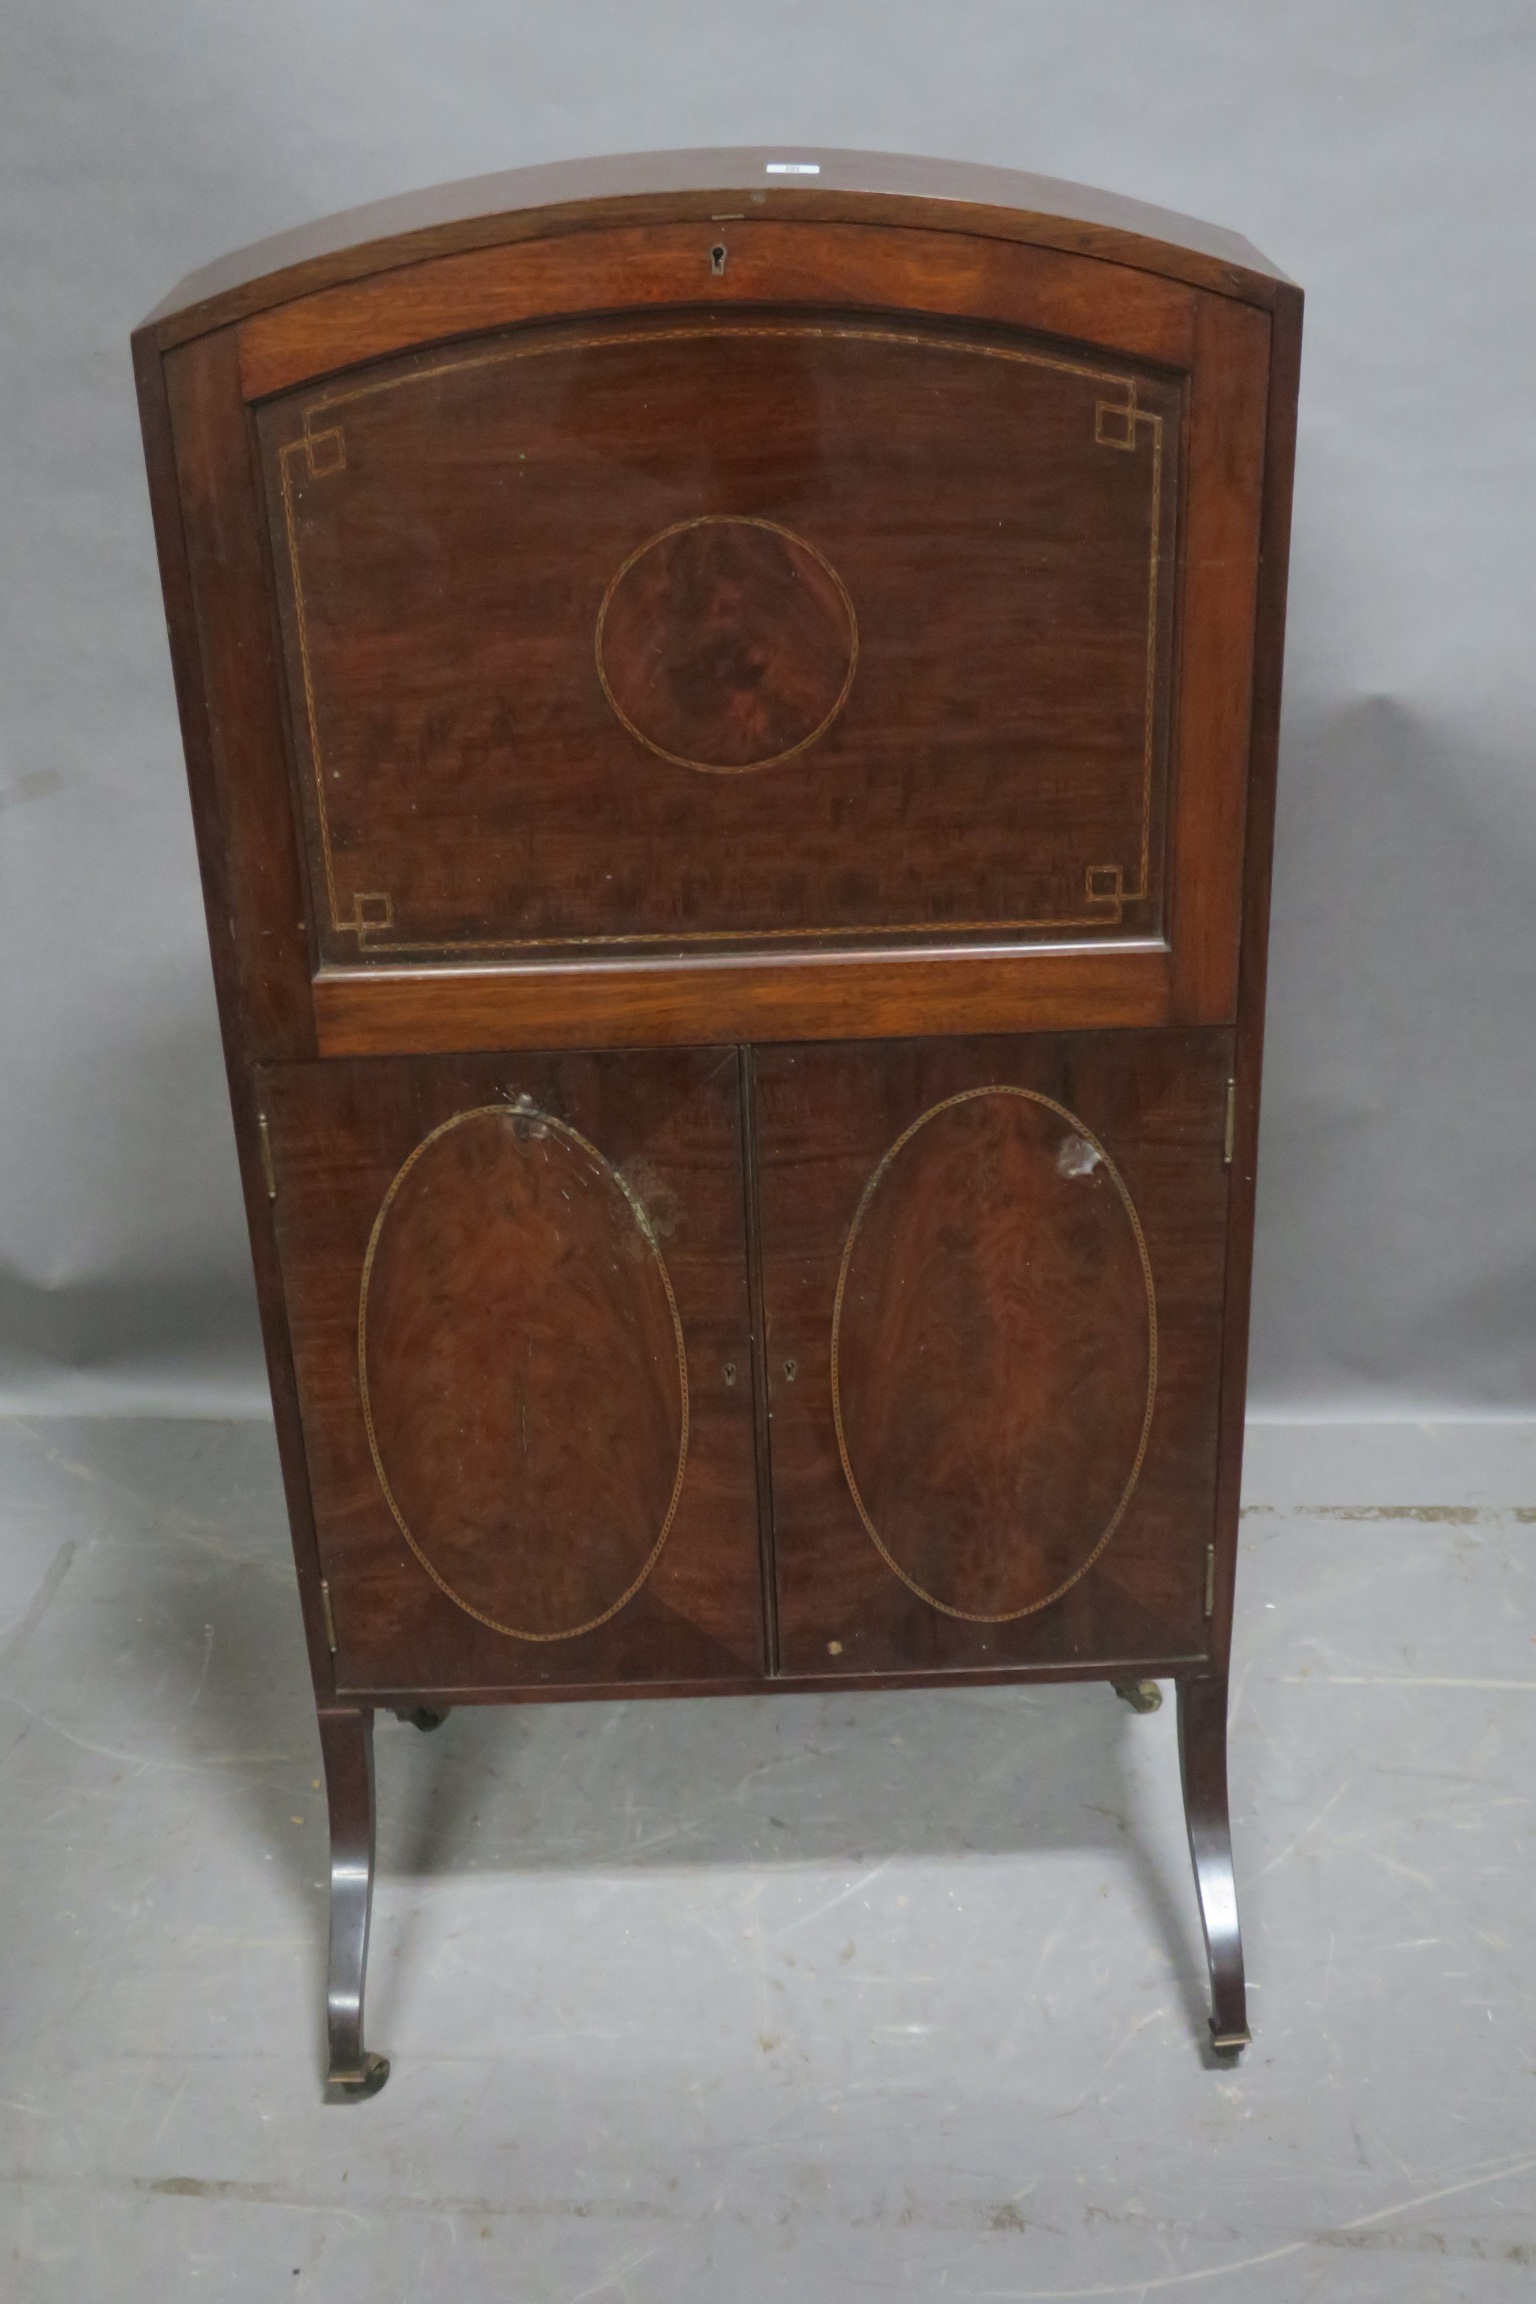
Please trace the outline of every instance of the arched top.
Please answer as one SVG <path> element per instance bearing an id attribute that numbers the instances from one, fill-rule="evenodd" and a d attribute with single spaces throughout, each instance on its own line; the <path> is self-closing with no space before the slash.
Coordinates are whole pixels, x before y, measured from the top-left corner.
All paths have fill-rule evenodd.
<path id="1" fill-rule="evenodd" d="M 1111 261 L 1267 307 L 1296 292 L 1281 272 L 1241 236 L 1173 212 L 1073 183 L 1009 169 L 900 155 L 785 146 L 633 154 L 554 163 L 457 181 L 340 213 L 236 251 L 187 277 L 148 317 L 138 333 L 162 348 L 301 296 L 426 260 L 521 239 L 555 237 L 584 229 L 715 218 L 740 201 L 752 215 L 790 220 L 882 223 L 1008 239 Z"/>

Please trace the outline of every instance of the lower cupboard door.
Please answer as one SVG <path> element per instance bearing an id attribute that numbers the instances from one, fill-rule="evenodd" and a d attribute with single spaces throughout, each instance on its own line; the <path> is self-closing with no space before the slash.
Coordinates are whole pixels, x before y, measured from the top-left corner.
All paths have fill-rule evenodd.
<path id="1" fill-rule="evenodd" d="M 739 1057 L 733 1049 L 632 1056 L 498 1056 L 315 1063 L 267 1070 L 257 1082 L 272 1147 L 276 1224 L 323 1573 L 328 1581 L 340 1686 L 348 1692 L 720 1682 L 757 1678 L 765 1665 L 745 1256 Z"/>
<path id="2" fill-rule="evenodd" d="M 753 1054 L 770 1416 L 779 1669 L 788 1675 L 886 1673 L 1189 1660 L 1206 1654 L 1206 1549 L 1213 1537 L 1226 1212 L 1225 1113 L 1232 1040 L 1223 1032 L 1094 1033 L 1070 1036 L 766 1049 Z"/>

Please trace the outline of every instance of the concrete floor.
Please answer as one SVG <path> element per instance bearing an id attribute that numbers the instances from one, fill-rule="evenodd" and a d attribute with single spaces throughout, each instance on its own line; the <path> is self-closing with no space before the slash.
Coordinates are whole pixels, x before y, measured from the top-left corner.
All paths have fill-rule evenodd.
<path id="1" fill-rule="evenodd" d="M 1233 1720 L 1234 1827 L 1256 2044 L 1236 2072 L 1203 2061 L 1205 1980 L 1180 1814 L 1171 1707 L 1138 1719 L 1097 1686 L 457 1713 L 435 1737 L 380 1724 L 381 1862 L 370 1985 L 370 2037 L 396 2064 L 375 2102 L 327 2111 L 318 2096 L 325 1814 L 271 1434 L 265 1426 L 137 1421 L 0 1424 L 0 2028 L 0 2294 L 12 2304 L 175 2298 L 516 2299 L 518 2304 L 840 2304 L 859 2297 L 1030 2298 L 1511 2299 L 1536 2296 L 1536 2034 L 1530 1939 L 1536 1872 L 1536 1426 L 1258 1427 L 1251 1433 Z"/>

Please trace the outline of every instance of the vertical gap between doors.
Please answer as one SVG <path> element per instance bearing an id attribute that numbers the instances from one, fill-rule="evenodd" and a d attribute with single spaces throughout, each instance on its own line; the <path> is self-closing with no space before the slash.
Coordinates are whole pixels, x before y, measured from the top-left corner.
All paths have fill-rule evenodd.
<path id="1" fill-rule="evenodd" d="M 766 1318 L 763 1297 L 755 1065 L 755 1051 L 749 1045 L 739 1048 L 739 1063 L 749 1324 L 762 1601 L 767 1670 L 770 1678 L 779 1672 L 779 1651 Z"/>

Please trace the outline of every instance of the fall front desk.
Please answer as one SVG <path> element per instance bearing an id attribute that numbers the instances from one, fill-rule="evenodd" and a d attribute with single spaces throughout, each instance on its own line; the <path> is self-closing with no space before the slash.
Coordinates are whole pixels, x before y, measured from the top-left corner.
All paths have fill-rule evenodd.
<path id="1" fill-rule="evenodd" d="M 371 2094 L 388 2071 L 361 2035 L 373 1839 L 372 1713 L 546 1698 L 1101 1678 L 1144 1706 L 1172 1681 L 1220 2051 L 1248 2037 L 1227 1819 L 1225 1721 L 1243 1411 L 1273 792 L 1301 298 L 1248 244 L 1190 221 L 1025 175 L 884 157 L 734 150 L 539 168 L 387 204 L 266 244 L 190 280 L 135 335 L 143 423 L 219 1001 L 332 1822 L 329 2093 Z"/>

